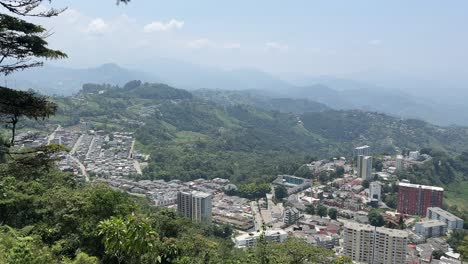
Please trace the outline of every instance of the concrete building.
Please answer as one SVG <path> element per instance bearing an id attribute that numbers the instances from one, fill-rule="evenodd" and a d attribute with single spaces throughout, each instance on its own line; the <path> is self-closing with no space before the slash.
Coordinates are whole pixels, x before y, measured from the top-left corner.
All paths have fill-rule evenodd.
<path id="1" fill-rule="evenodd" d="M 420 222 L 416 223 L 415 228 L 415 233 L 426 238 L 436 237 L 443 236 L 447 233 L 447 225 L 443 222 L 436 220 L 428 220 L 430 221 Z"/>
<path id="2" fill-rule="evenodd" d="M 192 220 L 196 222 L 206 222 L 210 223 L 211 222 L 212 214 L 212 197 L 210 194 L 202 192 L 192 192 Z"/>
<path id="3" fill-rule="evenodd" d="M 381 183 L 376 181 L 375 182 L 371 182 L 369 186 L 369 198 L 372 199 L 377 199 L 380 203 L 381 199 Z"/>
<path id="4" fill-rule="evenodd" d="M 293 207 L 286 208 L 283 215 L 283 222 L 288 225 L 290 225 L 294 224 L 298 221 L 300 217 L 300 213 L 297 209 Z"/>
<path id="5" fill-rule="evenodd" d="M 196 191 L 190 192 L 179 192 L 177 196 L 177 211 L 185 217 L 191 219 L 196 222 L 206 222 L 210 223 L 212 216 L 212 196 L 207 193 Z"/>
<path id="6" fill-rule="evenodd" d="M 404 163 L 403 161 L 404 159 L 402 155 L 397 155 L 396 158 L 396 169 L 397 171 L 401 171 L 404 170 Z"/>
<path id="7" fill-rule="evenodd" d="M 191 218 L 192 214 L 192 196 L 190 192 L 178 192 L 177 197 L 177 210 L 183 217 L 192 219 Z"/>
<path id="8" fill-rule="evenodd" d="M 443 222 L 447 225 L 447 229 L 450 230 L 459 229 L 463 229 L 464 221 L 460 218 L 438 207 L 431 207 L 427 208 L 426 218 L 429 220 L 437 220 Z"/>
<path id="9" fill-rule="evenodd" d="M 251 247 L 255 246 L 261 234 L 261 232 L 254 232 L 250 233 L 246 233 L 238 236 L 232 239 L 234 243 L 237 248 L 242 248 Z M 265 233 L 265 240 L 269 242 L 280 242 L 278 243 L 284 242 L 288 236 L 287 232 L 281 229 L 273 229 L 271 230 L 266 230 Z"/>
<path id="10" fill-rule="evenodd" d="M 418 160 L 420 157 L 420 152 L 418 151 L 413 151 L 409 152 L 409 158 L 412 160 Z"/>
<path id="11" fill-rule="evenodd" d="M 366 156 L 360 155 L 359 157 L 358 155 L 358 160 L 357 169 L 358 177 L 364 180 L 368 180 L 368 181 L 372 180 L 372 157 L 370 156 Z"/>
<path id="12" fill-rule="evenodd" d="M 369 156 L 370 154 L 370 147 L 366 145 L 363 146 L 357 147 L 356 147 L 354 151 L 354 154 L 357 156 L 363 155 L 364 156 Z"/>
<path id="13" fill-rule="evenodd" d="M 347 222 L 344 227 L 343 235 L 344 239 L 343 244 L 344 250 L 344 254 L 349 257 L 354 261 L 361 263 L 384 264 L 402 264 L 406 263 L 406 255 L 408 239 L 408 234 L 406 231 L 396 230 L 380 227 L 376 228 L 370 225 Z"/>
<path id="14" fill-rule="evenodd" d="M 401 182 L 398 185 L 398 203 L 397 212 L 404 214 L 426 216 L 427 208 L 432 207 L 442 207 L 443 193 L 444 189 L 440 187 L 420 185 Z"/>
<path id="15" fill-rule="evenodd" d="M 335 234 L 328 235 L 324 234 L 318 234 L 313 236 L 312 244 L 321 247 L 328 249 L 333 249 L 334 247 L 339 245 L 339 236 Z"/>
<path id="16" fill-rule="evenodd" d="M 278 175 L 276 179 L 273 182 L 274 185 L 281 185 L 286 187 L 289 195 L 299 192 L 311 187 L 312 180 L 299 177 L 298 177 L 291 175 Z"/>

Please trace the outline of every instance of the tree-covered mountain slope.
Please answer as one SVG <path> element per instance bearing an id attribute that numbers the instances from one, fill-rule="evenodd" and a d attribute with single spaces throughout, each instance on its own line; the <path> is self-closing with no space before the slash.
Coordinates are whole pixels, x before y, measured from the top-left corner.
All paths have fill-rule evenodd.
<path id="1" fill-rule="evenodd" d="M 203 99 L 211 101 L 224 106 L 241 105 L 248 105 L 267 110 L 274 110 L 285 113 L 290 113 L 301 114 L 307 112 L 316 112 L 330 110 L 329 107 L 321 103 L 305 99 L 273 97 L 266 95 L 267 93 L 263 91 L 254 90 L 248 91 L 239 91 L 217 90 L 202 89 L 193 91 L 194 95 Z"/>
<path id="2" fill-rule="evenodd" d="M 134 131 L 140 148 L 151 155 L 151 162 L 143 176 L 149 178 L 177 178 L 186 180 L 200 177 L 207 178 L 221 177 L 230 179 L 236 182 L 253 181 L 257 179 L 269 179 L 278 173 L 293 173 L 297 165 L 313 157 L 327 158 L 333 156 L 350 156 L 354 147 L 361 144 L 371 144 L 374 153 L 385 153 L 393 154 L 402 150 L 429 147 L 450 153 L 460 153 L 466 149 L 468 138 L 467 129 L 455 127 L 441 127 L 417 120 L 403 120 L 381 114 L 361 111 L 341 111 L 329 110 L 301 113 L 284 113 L 278 109 L 268 110 L 248 103 L 238 104 L 235 101 L 229 104 L 219 105 L 220 100 L 208 100 L 194 96 L 189 92 L 162 84 L 151 84 L 132 81 L 121 87 L 116 86 L 87 84 L 78 96 L 57 98 L 60 111 L 54 121 L 66 125 L 77 124 L 80 120 L 89 122 L 97 129 Z"/>
<path id="3" fill-rule="evenodd" d="M 306 113 L 300 116 L 304 126 L 309 132 L 321 135 L 336 143 L 347 144 L 351 146 L 355 145 L 366 144 L 371 145 L 374 152 L 379 153 L 386 152 L 391 154 L 406 149 L 411 149 L 416 150 L 428 146 L 451 153 L 460 153 L 467 148 L 468 129 L 461 127 L 443 127 L 434 125 L 420 120 L 412 119 L 401 119 L 378 113 L 355 110 L 330 111 L 311 113 Z"/>

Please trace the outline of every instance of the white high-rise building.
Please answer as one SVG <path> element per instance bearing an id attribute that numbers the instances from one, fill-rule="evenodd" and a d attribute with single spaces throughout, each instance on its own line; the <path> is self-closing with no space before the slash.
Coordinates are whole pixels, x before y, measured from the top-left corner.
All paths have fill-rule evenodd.
<path id="1" fill-rule="evenodd" d="M 191 218 L 192 212 L 192 196 L 190 192 L 178 192 L 177 195 L 177 210 L 183 217 L 192 219 Z"/>
<path id="2" fill-rule="evenodd" d="M 384 264 L 405 264 L 408 239 L 408 234 L 406 231 L 390 229 L 382 227 L 378 227 L 376 228 L 370 225 L 347 222 L 344 227 L 343 235 L 344 241 L 344 254 L 349 257 L 354 261 L 361 263 Z"/>
<path id="3" fill-rule="evenodd" d="M 371 182 L 369 186 L 369 198 L 372 199 L 377 199 L 380 203 L 381 199 L 381 183 L 376 181 L 375 182 Z"/>
<path id="4" fill-rule="evenodd" d="M 363 155 L 364 156 L 369 156 L 370 154 L 370 147 L 366 145 L 364 146 L 356 147 L 354 150 L 354 154 L 357 156 Z"/>
<path id="5" fill-rule="evenodd" d="M 372 180 L 372 157 L 370 156 L 366 156 L 360 155 L 359 157 L 358 155 L 357 165 L 357 169 L 358 177 L 364 180 L 368 180 L 368 181 Z"/>
<path id="6" fill-rule="evenodd" d="M 403 159 L 404 159 L 402 155 L 397 155 L 396 158 L 396 170 L 398 171 L 402 171 L 404 168 L 404 164 Z"/>
<path id="7" fill-rule="evenodd" d="M 190 192 L 179 192 L 177 196 L 177 209 L 184 217 L 189 218 L 196 222 L 206 222 L 210 223 L 212 216 L 212 196 L 207 193 L 195 191 Z"/>

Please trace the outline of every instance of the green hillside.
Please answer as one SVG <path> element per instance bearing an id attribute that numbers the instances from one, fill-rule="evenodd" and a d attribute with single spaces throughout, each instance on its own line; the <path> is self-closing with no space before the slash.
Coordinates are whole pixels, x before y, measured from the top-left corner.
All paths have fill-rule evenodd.
<path id="1" fill-rule="evenodd" d="M 276 98 L 265 95 L 265 91 L 248 90 L 240 91 L 217 90 L 201 89 L 193 92 L 195 96 L 211 101 L 223 106 L 242 105 L 250 105 L 262 109 L 269 110 L 273 110 L 285 113 L 291 113 L 300 114 L 308 112 L 319 112 L 321 111 L 330 110 L 330 108 L 324 104 L 306 99 L 288 98 Z"/>
<path id="2" fill-rule="evenodd" d="M 459 127 L 441 127 L 417 120 L 403 120 L 382 114 L 362 111 L 341 111 L 329 110 L 301 113 L 285 113 L 278 110 L 267 110 L 254 105 L 233 103 L 220 105 L 219 101 L 212 98 L 215 102 L 195 96 L 184 90 L 177 89 L 161 84 L 150 84 L 133 81 L 122 87 L 87 84 L 78 96 L 74 97 L 57 98 L 61 111 L 50 121 L 68 125 L 77 124 L 80 120 L 90 122 L 96 129 L 119 130 L 130 130 L 135 132 L 139 148 L 151 155 L 150 163 L 141 178 L 154 179 L 177 179 L 188 180 L 198 178 L 230 178 L 234 183 L 263 182 L 269 181 L 279 173 L 294 173 L 300 165 L 314 157 L 327 158 L 334 156 L 351 156 L 353 147 L 363 144 L 371 144 L 373 153 L 377 154 L 384 153 L 393 154 L 404 151 L 429 148 L 448 157 L 456 157 L 467 150 L 468 129 Z M 447 197 L 454 201 L 456 190 L 465 183 L 465 171 L 458 165 L 453 165 L 453 177 L 439 172 L 431 174 L 423 172 L 412 178 L 416 182 L 447 186 Z"/>
<path id="3" fill-rule="evenodd" d="M 336 143 L 348 145 L 349 147 L 364 144 L 369 144 L 375 153 L 379 153 L 386 152 L 392 154 L 396 152 L 408 149 L 416 150 L 425 147 L 430 147 L 451 153 L 460 153 L 467 149 L 468 128 L 458 127 L 440 127 L 420 120 L 412 119 L 399 119 L 384 114 L 354 110 L 348 110 L 346 111 L 330 111 L 311 113 L 306 113 L 301 116 L 304 126 L 309 131 L 321 135 L 326 135 L 328 139 Z"/>

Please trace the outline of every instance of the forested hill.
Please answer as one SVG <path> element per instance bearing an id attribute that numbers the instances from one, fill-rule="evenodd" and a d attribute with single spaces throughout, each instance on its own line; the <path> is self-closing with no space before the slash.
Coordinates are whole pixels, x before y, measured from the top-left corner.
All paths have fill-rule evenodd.
<path id="1" fill-rule="evenodd" d="M 173 88 L 163 84 L 151 84 L 133 81 L 122 87 L 90 84 L 86 85 L 78 96 L 58 98 L 60 113 L 54 120 L 64 125 L 71 125 L 81 121 L 90 121 L 97 129 L 118 130 L 134 130 L 138 141 L 138 147 L 151 154 L 151 162 L 143 177 L 150 178 L 177 178 L 187 180 L 201 177 L 206 178 L 220 177 L 239 182 L 261 179 L 267 180 L 278 173 L 294 173 L 298 165 L 314 157 L 349 156 L 355 146 L 362 144 L 372 145 L 374 153 L 387 153 L 392 154 L 405 149 L 419 149 L 423 147 L 430 147 L 451 153 L 460 153 L 467 148 L 468 134 L 465 128 L 445 128 L 436 126 L 417 120 L 401 120 L 381 114 L 358 111 L 342 111 L 326 110 L 301 114 L 262 109 L 251 105 L 220 105 L 212 101 L 197 97 L 184 90 Z"/>
<path id="2" fill-rule="evenodd" d="M 348 144 L 357 145 L 365 143 L 371 145 L 375 153 L 387 153 L 392 154 L 396 151 L 409 150 L 416 150 L 427 146 L 454 154 L 458 154 L 468 149 L 468 129 L 461 127 L 440 127 L 420 120 L 412 119 L 402 119 L 396 118 L 380 113 L 367 112 L 359 110 L 330 111 L 310 113 L 306 113 L 300 116 L 304 126 L 309 132 L 321 135 L 338 144 Z"/>
<path id="3" fill-rule="evenodd" d="M 250 90 L 239 91 L 219 90 L 201 89 L 193 91 L 193 94 L 198 97 L 211 101 L 224 106 L 243 105 L 248 105 L 267 110 L 274 110 L 285 113 L 292 113 L 301 114 L 307 112 L 316 112 L 330 110 L 330 108 L 324 104 L 306 99 L 288 98 L 278 98 L 265 95 L 266 91 Z"/>

